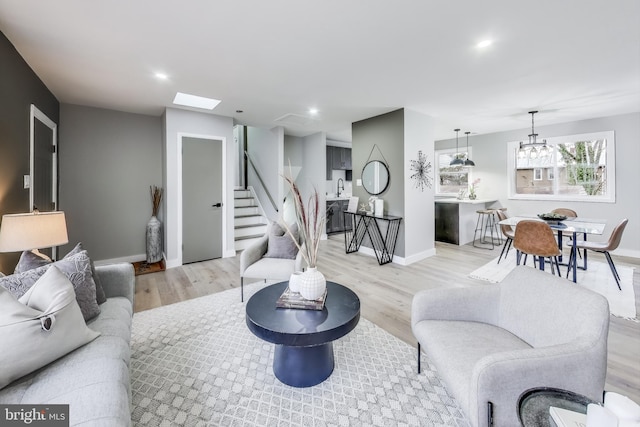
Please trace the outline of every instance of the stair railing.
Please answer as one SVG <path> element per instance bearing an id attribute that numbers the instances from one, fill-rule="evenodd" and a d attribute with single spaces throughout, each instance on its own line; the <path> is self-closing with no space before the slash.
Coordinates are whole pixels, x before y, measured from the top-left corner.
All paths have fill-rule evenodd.
<path id="1" fill-rule="evenodd" d="M 249 154 L 245 149 L 244 153 L 246 161 L 245 164 L 249 164 L 253 169 L 257 176 L 258 180 L 265 192 L 272 206 L 276 212 L 280 212 L 269 190 L 265 184 L 261 176 Z M 247 181 L 245 179 L 245 186 L 247 185 Z"/>

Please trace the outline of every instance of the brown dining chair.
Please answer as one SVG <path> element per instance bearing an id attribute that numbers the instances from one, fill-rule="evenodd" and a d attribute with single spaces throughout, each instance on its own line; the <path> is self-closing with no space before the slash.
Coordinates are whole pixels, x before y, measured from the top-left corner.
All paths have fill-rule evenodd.
<path id="1" fill-rule="evenodd" d="M 568 208 L 556 208 L 550 212 L 553 213 L 566 216 L 568 218 L 577 218 L 578 216 L 576 211 L 572 209 Z M 563 242 L 563 238 L 567 238 L 571 242 L 573 237 L 573 233 L 567 232 L 559 231 L 560 236 L 558 242 L 559 247 L 562 248 Z M 586 240 L 586 233 L 582 239 Z M 578 251 L 578 255 L 582 258 L 582 256 Z M 571 244 L 568 246 L 572 246 L 572 242 Z"/>
<path id="2" fill-rule="evenodd" d="M 580 241 L 576 242 L 576 251 L 579 249 L 586 249 L 605 254 L 606 258 L 619 290 L 621 290 L 620 281 L 620 277 L 609 252 L 614 250 L 619 246 L 623 232 L 628 222 L 628 219 L 624 219 L 613 230 L 607 242 L 600 242 Z M 575 262 L 575 256 L 572 252 L 569 262 L 569 267 L 567 271 L 567 278 L 573 262 Z"/>
<path id="3" fill-rule="evenodd" d="M 553 210 L 550 212 L 557 214 L 566 216 L 568 218 L 575 218 L 578 216 L 576 212 L 576 211 L 573 210 L 568 208 L 557 208 Z"/>
<path id="4" fill-rule="evenodd" d="M 536 256 L 537 258 L 540 270 L 544 270 L 545 258 L 549 258 L 552 272 L 555 276 L 554 264 L 560 277 L 558 257 L 561 253 L 556 240 L 554 234 L 549 225 L 544 222 L 535 220 L 522 220 L 517 223 L 514 234 L 513 245 L 518 251 L 517 256 L 517 265 L 520 265 L 520 260 L 522 253 L 526 254 L 524 262 L 526 265 L 526 255 L 533 255 L 535 264 Z"/>
<path id="5" fill-rule="evenodd" d="M 510 249 L 511 248 L 514 236 L 514 230 L 512 226 L 500 224 L 500 228 L 502 233 L 505 238 L 505 241 L 499 258 L 497 263 L 498 265 L 503 255 L 506 258 Z M 508 219 L 508 217 L 504 210 L 498 209 L 497 208 L 496 213 L 500 221 Z"/>

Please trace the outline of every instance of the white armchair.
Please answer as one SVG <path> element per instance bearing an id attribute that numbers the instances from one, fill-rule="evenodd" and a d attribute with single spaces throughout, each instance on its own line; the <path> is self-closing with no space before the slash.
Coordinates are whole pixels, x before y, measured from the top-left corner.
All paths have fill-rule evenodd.
<path id="1" fill-rule="evenodd" d="M 243 302 L 243 286 L 245 277 L 261 279 L 288 280 L 292 273 L 296 271 L 302 271 L 303 263 L 302 256 L 299 250 L 295 259 L 281 258 L 270 258 L 265 257 L 269 249 L 269 235 L 274 224 L 270 224 L 264 236 L 243 251 L 240 255 L 241 298 Z"/>
<path id="2" fill-rule="evenodd" d="M 420 368 L 421 347 L 473 426 L 518 426 L 517 405 L 519 396 L 529 388 L 550 387 L 572 391 L 596 401 L 602 400 L 607 364 L 607 339 L 609 327 L 609 310 L 607 300 L 602 296 L 563 279 L 526 266 L 519 266 L 498 285 L 480 285 L 471 287 L 442 288 L 418 292 L 414 297 L 412 309 L 412 330 L 418 342 L 418 372 Z"/>

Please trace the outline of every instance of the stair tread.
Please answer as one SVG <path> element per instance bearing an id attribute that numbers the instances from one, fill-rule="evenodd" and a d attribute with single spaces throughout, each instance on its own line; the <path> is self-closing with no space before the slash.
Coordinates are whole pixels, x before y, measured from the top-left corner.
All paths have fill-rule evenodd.
<path id="1" fill-rule="evenodd" d="M 254 234 L 256 235 L 241 236 L 237 236 L 235 237 L 235 241 L 245 240 L 259 238 L 265 235 L 263 234 Z"/>
<path id="2" fill-rule="evenodd" d="M 240 218 L 257 217 L 262 217 L 262 215 L 258 214 L 249 214 L 245 215 L 234 215 L 234 218 Z"/>
<path id="3" fill-rule="evenodd" d="M 238 229 L 242 229 L 246 228 L 267 226 L 267 224 L 265 223 L 251 223 L 253 224 L 237 225 L 233 228 Z"/>

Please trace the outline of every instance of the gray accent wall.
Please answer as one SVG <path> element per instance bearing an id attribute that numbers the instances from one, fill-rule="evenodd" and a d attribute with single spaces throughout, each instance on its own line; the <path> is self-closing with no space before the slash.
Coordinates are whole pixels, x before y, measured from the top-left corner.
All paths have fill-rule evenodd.
<path id="1" fill-rule="evenodd" d="M 537 124 L 543 121 L 542 115 L 537 118 L 535 130 L 541 140 L 548 137 L 587 133 L 613 130 L 615 134 L 616 178 L 616 203 L 610 203 L 508 200 L 507 176 L 507 146 L 509 142 L 526 140 L 531 128 L 479 135 L 470 135 L 469 142 L 476 166 L 473 172 L 473 178 L 481 178 L 481 183 L 478 193 L 478 198 L 496 198 L 502 206 L 507 207 L 509 215 L 526 214 L 535 214 L 549 211 L 561 205 L 575 210 L 582 216 L 607 219 L 608 223 L 603 236 L 590 236 L 589 240 L 606 240 L 614 226 L 624 218 L 630 219 L 616 254 L 640 258 L 640 174 L 638 163 L 640 156 L 640 113 L 626 114 L 544 126 Z M 455 148 L 455 138 L 435 142 L 435 149 Z M 461 144 L 466 144 L 466 140 L 460 139 Z"/>
<path id="2" fill-rule="evenodd" d="M 7 38 L 0 31 L 0 217 L 5 214 L 27 212 L 31 210 L 29 203 L 29 190 L 23 188 L 23 175 L 29 175 L 30 119 L 30 105 L 34 104 L 53 121 L 60 124 L 59 109 L 59 102 L 24 60 Z M 0 254 L 0 272 L 7 274 L 12 272 L 19 258 L 19 253 Z M 58 147 L 62 147 L 61 140 Z"/>
<path id="3" fill-rule="evenodd" d="M 60 181 L 60 208 L 65 211 L 70 243 L 61 249 L 63 255 L 78 242 L 82 242 L 94 260 L 101 260 L 130 258 L 145 259 L 146 247 L 146 225 L 152 214 L 150 185 L 162 186 L 162 118 L 67 104 L 62 104 L 60 112 L 61 122 L 59 129 L 60 139 L 59 162 L 61 172 Z"/>
<path id="4" fill-rule="evenodd" d="M 352 195 L 359 197 L 360 203 L 367 202 L 370 196 L 362 187 L 356 185 L 356 180 L 361 178 L 362 170 L 365 165 L 374 146 L 376 144 L 380 151 L 374 149 L 370 160 L 381 160 L 388 164 L 390 176 L 390 182 L 386 191 L 377 197 L 384 199 L 385 214 L 404 217 L 405 196 L 404 189 L 405 172 L 404 155 L 404 108 L 392 112 L 353 123 L 352 128 L 352 152 L 353 180 Z M 401 257 L 405 257 L 405 225 L 403 220 L 400 227 L 395 255 Z M 362 244 L 370 247 L 370 243 L 365 240 Z"/>

